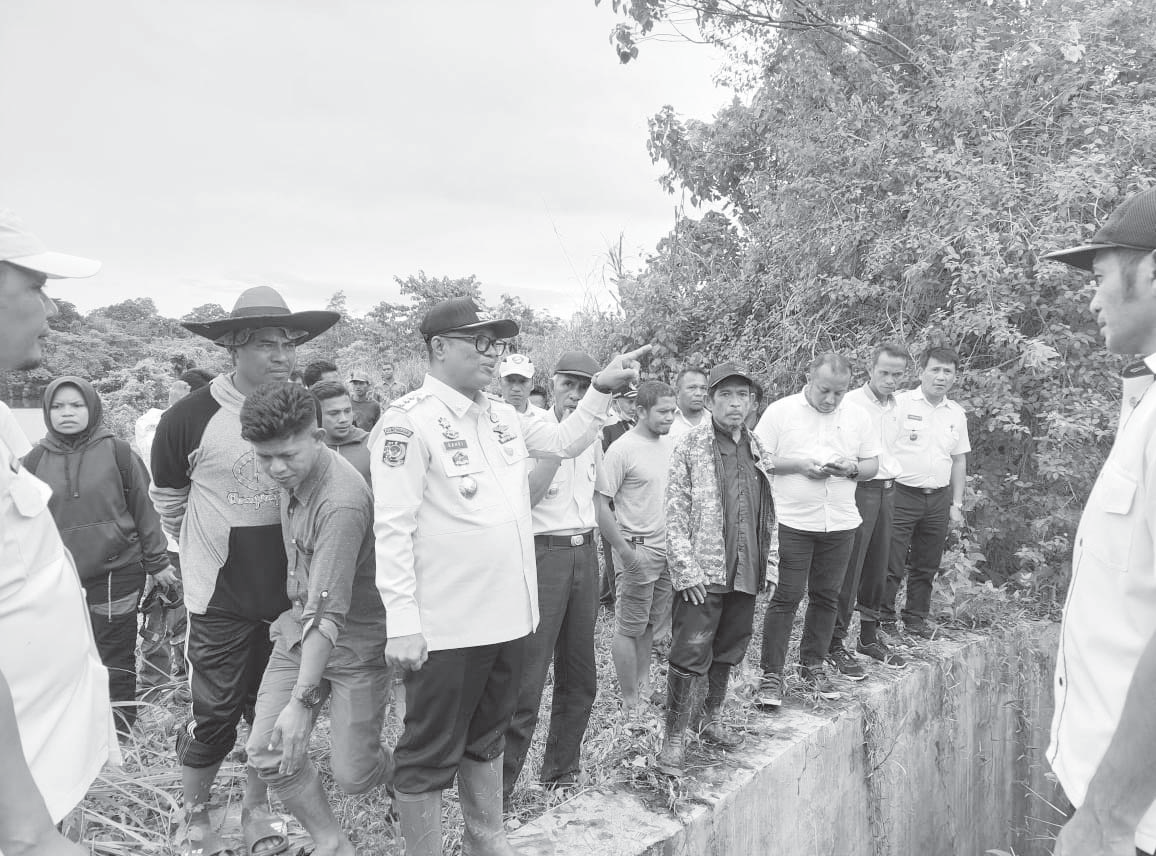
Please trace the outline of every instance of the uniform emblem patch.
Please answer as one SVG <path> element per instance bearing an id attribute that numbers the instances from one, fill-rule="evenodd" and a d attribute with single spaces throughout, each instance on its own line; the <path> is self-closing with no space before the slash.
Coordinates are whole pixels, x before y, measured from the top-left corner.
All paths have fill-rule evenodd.
<path id="1" fill-rule="evenodd" d="M 469 456 L 463 451 L 454 452 L 452 459 L 454 465 L 458 467 L 464 467 L 469 465 Z"/>
<path id="2" fill-rule="evenodd" d="M 382 462 L 389 466 L 394 467 L 402 466 L 405 462 L 408 450 L 408 443 L 401 440 L 386 438 L 383 443 Z"/>

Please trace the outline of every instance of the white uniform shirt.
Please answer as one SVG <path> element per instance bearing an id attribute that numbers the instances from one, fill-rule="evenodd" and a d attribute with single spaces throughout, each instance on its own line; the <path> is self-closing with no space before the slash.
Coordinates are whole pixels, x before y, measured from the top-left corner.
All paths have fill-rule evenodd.
<path id="1" fill-rule="evenodd" d="M 873 439 L 870 419 L 862 409 L 841 403 L 832 413 L 821 413 L 809 404 L 803 391 L 774 401 L 765 411 L 754 431 L 769 455 L 790 458 L 799 458 L 828 462 L 838 458 L 853 461 L 875 457 L 880 452 Z M 836 476 L 824 479 L 812 479 L 802 474 L 776 474 L 771 482 L 777 520 L 790 528 L 810 532 L 839 532 L 857 528 L 862 523 L 855 500 L 856 481 Z"/>
<path id="2" fill-rule="evenodd" d="M 669 434 L 672 440 L 676 440 L 698 425 L 702 424 L 703 420 L 709 421 L 711 418 L 710 411 L 705 408 L 700 412 L 700 419 L 696 424 L 689 421 L 680 409 L 676 407 L 674 421 L 671 426 Z"/>
<path id="3" fill-rule="evenodd" d="M 532 507 L 533 534 L 575 534 L 589 531 L 596 526 L 594 495 L 596 476 L 602 460 L 601 442 L 594 442 L 576 457 L 562 460 L 546 492 L 539 502 Z M 548 424 L 559 424 L 553 408 L 534 417 Z"/>
<path id="4" fill-rule="evenodd" d="M 6 443 L 0 441 L 0 667 L 11 689 L 24 755 L 54 823 L 61 821 L 81 800 L 107 760 L 120 763 L 108 690 L 108 676 L 95 647 L 85 601 L 73 561 L 62 542 L 47 504 L 52 490 L 19 465 Z M 0 403 L 0 417 L 11 419 L 6 406 Z"/>
<path id="5" fill-rule="evenodd" d="M 536 567 L 527 476 L 528 457 L 571 457 L 583 451 L 598 435 L 611 397 L 591 389 L 571 416 L 559 425 L 541 419 L 523 420 L 511 406 L 480 394 L 471 400 L 429 375 L 420 389 L 396 401 L 383 414 L 370 438 L 375 517 L 377 584 L 387 611 L 390 637 L 423 633 L 430 651 L 469 647 L 514 640 L 533 632 L 538 622 Z"/>
<path id="6" fill-rule="evenodd" d="M 958 404 L 945 397 L 935 406 L 925 398 L 921 388 L 896 393 L 898 432 L 895 439 L 894 452 L 901 471 L 897 481 L 907 486 L 921 488 L 940 488 L 950 484 L 952 456 L 971 452 L 965 410 Z"/>
<path id="7" fill-rule="evenodd" d="M 901 468 L 893 450 L 898 430 L 897 403 L 894 395 L 882 401 L 875 396 L 868 384 L 847 392 L 842 403 L 859 407 L 864 410 L 871 422 L 873 445 L 880 450 L 878 471 L 874 479 L 895 479 L 901 474 Z"/>
<path id="8" fill-rule="evenodd" d="M 1062 626 L 1055 678 L 1055 705 L 1048 759 L 1067 796 L 1077 808 L 1084 802 L 1090 780 L 1115 733 L 1138 660 L 1156 628 L 1156 392 L 1148 376 L 1146 392 L 1127 382 L 1136 400 L 1119 427 L 1115 442 L 1089 497 L 1076 534 L 1071 577 Z M 1136 846 L 1147 853 L 1156 850 L 1156 809 L 1149 810 L 1137 829 Z M 1156 354 L 1144 360 L 1150 368 L 1156 368 Z"/>

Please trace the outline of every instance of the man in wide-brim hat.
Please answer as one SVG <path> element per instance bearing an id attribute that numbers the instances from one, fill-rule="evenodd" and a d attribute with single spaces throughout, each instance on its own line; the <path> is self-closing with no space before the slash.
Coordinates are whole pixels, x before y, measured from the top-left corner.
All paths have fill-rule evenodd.
<path id="1" fill-rule="evenodd" d="M 193 716 L 177 734 L 176 749 L 181 764 L 190 853 L 206 856 L 230 852 L 211 826 L 207 805 L 217 770 L 235 744 L 237 724 L 243 713 L 250 717 L 271 648 L 268 625 L 290 606 L 286 594 L 287 557 L 282 537 L 279 486 L 258 468 L 251 445 L 242 439 L 239 414 L 246 397 L 264 382 L 288 381 L 296 363 L 296 347 L 316 337 L 340 320 L 339 313 L 327 311 L 291 312 L 280 294 L 267 285 L 244 290 L 227 319 L 183 324 L 188 330 L 230 350 L 234 368 L 172 406 L 160 420 L 152 449 L 153 499 L 166 530 L 179 540 L 186 605 L 189 613 L 187 648 Z M 289 845 L 282 822 L 268 811 L 265 785 L 250 767 L 243 800 L 242 831 L 251 855 L 262 856 L 283 852 Z"/>

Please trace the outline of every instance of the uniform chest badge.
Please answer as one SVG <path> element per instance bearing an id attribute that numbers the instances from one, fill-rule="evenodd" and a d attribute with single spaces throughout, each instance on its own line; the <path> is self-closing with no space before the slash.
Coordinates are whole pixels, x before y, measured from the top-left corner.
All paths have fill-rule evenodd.
<path id="1" fill-rule="evenodd" d="M 459 483 L 459 491 L 462 496 L 467 499 L 473 498 L 476 494 L 478 489 L 478 485 L 475 479 L 470 476 L 464 476 Z"/>
<path id="2" fill-rule="evenodd" d="M 468 455 L 463 451 L 456 451 L 452 457 L 452 461 L 455 467 L 464 467 L 469 465 L 470 460 Z"/>
<path id="3" fill-rule="evenodd" d="M 447 440 L 454 440 L 458 439 L 460 435 L 456 428 L 451 424 L 447 418 L 443 417 L 439 417 L 437 421 L 440 428 L 441 428 L 443 437 Z"/>

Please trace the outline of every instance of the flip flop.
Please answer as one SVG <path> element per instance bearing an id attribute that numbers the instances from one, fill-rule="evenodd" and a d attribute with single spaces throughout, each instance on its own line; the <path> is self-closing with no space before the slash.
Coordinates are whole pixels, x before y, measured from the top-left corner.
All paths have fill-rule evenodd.
<path id="1" fill-rule="evenodd" d="M 182 852 L 185 856 L 240 856 L 234 848 L 226 844 L 216 832 L 209 825 L 195 825 L 188 828 Z"/>
<path id="2" fill-rule="evenodd" d="M 241 819 L 242 835 L 250 856 L 275 856 L 289 850 L 289 842 L 284 822 L 267 810 L 261 809 L 253 810 L 243 809 Z"/>

